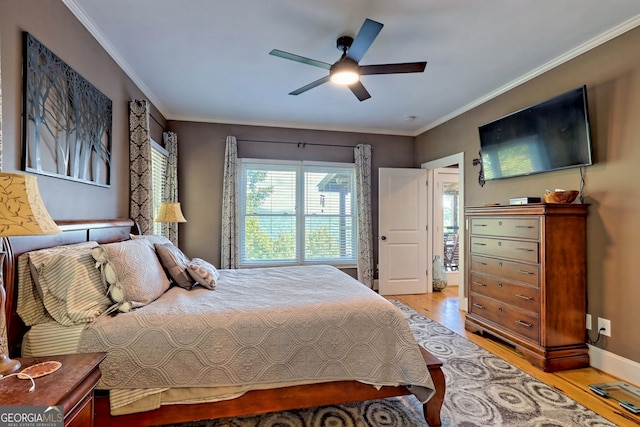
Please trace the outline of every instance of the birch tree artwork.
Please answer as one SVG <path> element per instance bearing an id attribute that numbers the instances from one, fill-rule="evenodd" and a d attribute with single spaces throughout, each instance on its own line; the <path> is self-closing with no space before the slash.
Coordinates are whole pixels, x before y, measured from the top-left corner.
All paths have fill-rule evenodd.
<path id="1" fill-rule="evenodd" d="M 25 170 L 41 174 L 59 177 L 106 187 L 110 185 L 112 101 L 30 34 L 25 32 L 24 37 L 23 135 L 24 139 L 23 164 Z"/>

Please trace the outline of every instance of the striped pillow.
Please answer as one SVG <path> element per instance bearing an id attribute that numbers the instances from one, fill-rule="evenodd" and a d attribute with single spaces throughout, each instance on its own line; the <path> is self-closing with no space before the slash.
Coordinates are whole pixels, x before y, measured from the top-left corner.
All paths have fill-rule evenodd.
<path id="1" fill-rule="evenodd" d="M 47 253 L 31 254 L 30 259 L 37 273 L 37 285 L 47 312 L 60 324 L 68 326 L 87 323 L 93 321 L 111 305 L 111 301 L 106 295 L 106 288 L 103 283 L 100 272 L 96 267 L 88 247 L 65 250 L 59 253 Z"/>
<path id="2" fill-rule="evenodd" d="M 43 293 L 38 280 L 37 270 L 48 257 L 57 254 L 79 250 L 87 252 L 98 243 L 94 241 L 88 241 L 75 244 L 57 246 L 30 252 L 21 255 L 18 259 L 18 289 L 17 312 L 23 321 L 28 327 L 36 324 L 50 322 L 54 320 L 48 312 L 43 301 Z"/>

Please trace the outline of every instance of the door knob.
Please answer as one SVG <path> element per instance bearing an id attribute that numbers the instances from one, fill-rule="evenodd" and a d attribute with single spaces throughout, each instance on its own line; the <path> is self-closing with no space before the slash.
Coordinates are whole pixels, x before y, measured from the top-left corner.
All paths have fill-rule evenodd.
<path id="1" fill-rule="evenodd" d="M 382 240 L 386 240 L 386 236 L 381 236 L 380 239 Z"/>

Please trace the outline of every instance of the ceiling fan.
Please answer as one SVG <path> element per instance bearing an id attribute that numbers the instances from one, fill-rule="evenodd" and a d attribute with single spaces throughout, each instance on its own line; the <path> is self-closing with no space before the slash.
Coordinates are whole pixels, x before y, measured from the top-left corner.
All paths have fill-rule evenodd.
<path id="1" fill-rule="evenodd" d="M 337 39 L 337 48 L 343 52 L 339 60 L 333 64 L 331 64 L 275 49 L 270 52 L 271 55 L 329 70 L 330 74 L 289 93 L 291 95 L 298 95 L 329 81 L 339 84 L 347 85 L 359 100 L 363 101 L 372 97 L 360 81 L 360 76 L 365 75 L 407 73 L 423 72 L 426 66 L 426 61 L 422 62 L 368 65 L 359 65 L 360 61 L 378 35 L 384 24 L 366 18 L 355 38 L 348 36 L 342 36 Z"/>

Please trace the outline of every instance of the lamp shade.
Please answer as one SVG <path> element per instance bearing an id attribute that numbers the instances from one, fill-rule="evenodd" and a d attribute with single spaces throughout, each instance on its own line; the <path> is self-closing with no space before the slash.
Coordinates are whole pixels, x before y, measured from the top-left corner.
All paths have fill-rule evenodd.
<path id="1" fill-rule="evenodd" d="M 60 229 L 52 219 L 46 209 L 39 192 L 36 177 L 31 175 L 12 173 L 0 172 L 0 236 L 18 236 L 52 234 L 61 233 Z"/>
<path id="2" fill-rule="evenodd" d="M 187 222 L 185 218 L 182 213 L 180 203 L 176 202 L 163 202 L 160 206 L 159 211 L 154 221 L 157 222 L 169 222 L 182 223 Z"/>

